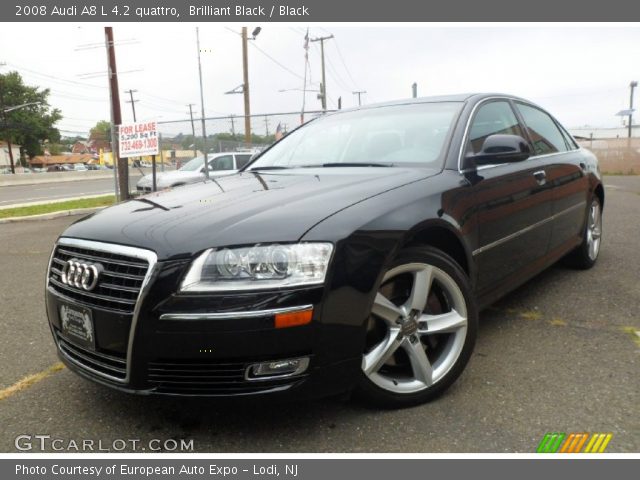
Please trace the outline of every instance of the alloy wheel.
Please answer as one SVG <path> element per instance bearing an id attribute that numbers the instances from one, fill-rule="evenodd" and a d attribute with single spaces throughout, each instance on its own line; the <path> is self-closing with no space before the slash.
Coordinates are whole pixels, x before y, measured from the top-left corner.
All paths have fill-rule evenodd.
<path id="1" fill-rule="evenodd" d="M 390 392 L 404 394 L 419 392 L 435 384 L 445 376 L 457 361 L 463 349 L 467 332 L 467 308 L 464 295 L 452 277 L 440 268 L 422 263 L 410 263 L 393 268 L 386 273 L 376 296 L 369 321 L 367 347 L 363 356 L 362 369 L 366 376 L 376 385 Z"/>
<path id="2" fill-rule="evenodd" d="M 589 258 L 593 261 L 595 261 L 598 255 L 601 241 L 602 229 L 602 218 L 600 204 L 597 198 L 593 198 L 589 212 L 587 232 L 587 242 Z"/>

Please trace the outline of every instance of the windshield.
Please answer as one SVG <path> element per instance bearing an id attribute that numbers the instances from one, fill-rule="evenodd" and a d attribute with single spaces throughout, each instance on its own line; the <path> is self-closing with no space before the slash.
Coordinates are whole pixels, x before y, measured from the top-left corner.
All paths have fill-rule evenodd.
<path id="1" fill-rule="evenodd" d="M 204 161 L 204 156 L 200 156 L 194 158 L 188 162 L 179 169 L 181 171 L 196 171 L 203 167 Z"/>
<path id="2" fill-rule="evenodd" d="M 462 105 L 457 102 L 442 102 L 387 106 L 329 115 L 314 121 L 285 137 L 250 165 L 249 169 L 264 168 L 286 168 L 324 166 L 373 166 L 379 164 L 385 166 L 406 166 L 441 167 L 445 139 Z"/>

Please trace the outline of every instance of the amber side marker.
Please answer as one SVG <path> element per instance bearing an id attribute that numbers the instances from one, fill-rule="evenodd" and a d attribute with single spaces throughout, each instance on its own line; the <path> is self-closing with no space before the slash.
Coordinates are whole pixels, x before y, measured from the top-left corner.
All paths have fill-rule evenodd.
<path id="1" fill-rule="evenodd" d="M 312 308 L 307 310 L 284 313 L 280 313 L 275 315 L 275 328 L 286 328 L 304 325 L 310 323 L 312 318 L 313 310 Z"/>

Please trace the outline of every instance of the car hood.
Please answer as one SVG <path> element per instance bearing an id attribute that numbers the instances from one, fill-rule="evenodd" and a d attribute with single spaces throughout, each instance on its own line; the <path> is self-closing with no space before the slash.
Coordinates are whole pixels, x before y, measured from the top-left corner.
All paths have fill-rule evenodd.
<path id="1" fill-rule="evenodd" d="M 182 182 L 195 181 L 205 177 L 200 171 L 185 171 L 175 170 L 175 171 L 156 173 L 156 179 L 157 185 L 162 187 L 162 188 L 170 186 L 177 182 Z M 139 186 L 152 186 L 152 174 L 147 174 L 141 178 L 137 184 Z"/>
<path id="2" fill-rule="evenodd" d="M 151 194 L 104 209 L 75 223 L 64 232 L 63 236 L 108 242 L 146 248 L 156 252 L 160 260 L 190 256 L 209 247 L 262 243 L 298 241 L 309 229 L 335 213 L 381 193 L 435 175 L 438 170 L 371 167 L 367 168 L 299 169 L 282 172 L 249 172 L 213 179 L 189 186 Z"/>

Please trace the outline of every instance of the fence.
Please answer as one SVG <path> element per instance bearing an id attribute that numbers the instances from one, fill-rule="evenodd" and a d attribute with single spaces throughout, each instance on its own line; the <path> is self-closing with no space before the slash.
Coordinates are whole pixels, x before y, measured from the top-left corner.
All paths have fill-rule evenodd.
<path id="1" fill-rule="evenodd" d="M 594 152 L 599 160 L 601 171 L 606 174 L 627 175 L 635 175 L 640 174 L 640 138 L 612 138 L 610 139 L 601 139 L 579 140 L 578 143 L 582 146 Z"/>

